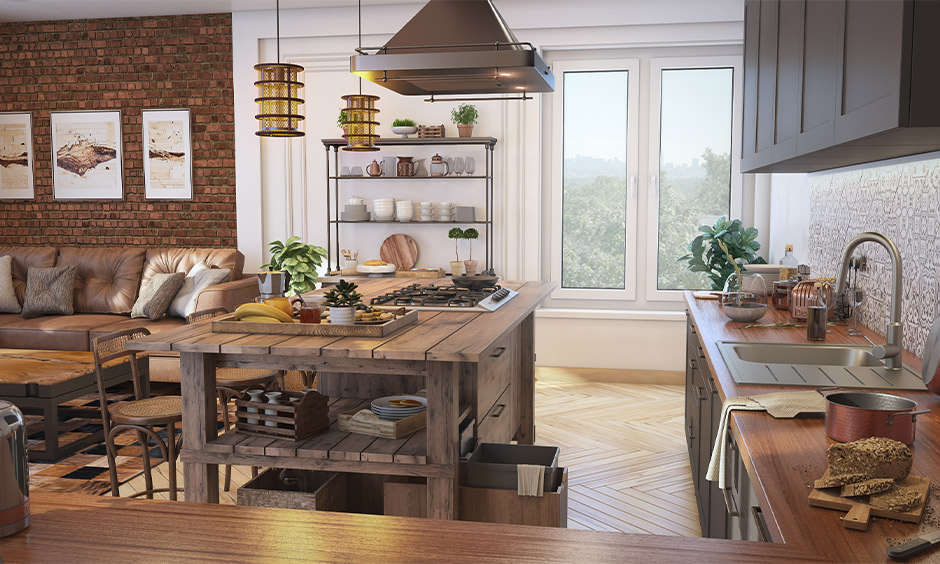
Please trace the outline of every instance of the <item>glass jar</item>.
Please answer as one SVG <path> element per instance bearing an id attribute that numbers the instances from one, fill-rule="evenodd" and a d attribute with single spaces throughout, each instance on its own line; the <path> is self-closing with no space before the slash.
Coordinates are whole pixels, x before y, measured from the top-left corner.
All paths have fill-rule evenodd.
<path id="1" fill-rule="evenodd" d="M 721 297 L 721 308 L 723 313 L 733 321 L 746 322 L 753 322 L 763 317 L 767 309 L 767 286 L 761 274 L 747 273 L 732 273 L 726 281 Z"/>
<path id="2" fill-rule="evenodd" d="M 790 306 L 790 294 L 792 290 L 796 285 L 796 281 L 784 280 L 773 281 L 773 289 L 771 299 L 773 307 L 779 310 L 789 310 Z"/>

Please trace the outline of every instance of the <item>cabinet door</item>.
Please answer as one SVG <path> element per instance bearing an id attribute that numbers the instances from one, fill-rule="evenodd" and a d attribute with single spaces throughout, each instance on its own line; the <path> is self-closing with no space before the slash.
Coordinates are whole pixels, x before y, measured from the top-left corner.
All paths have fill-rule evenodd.
<path id="1" fill-rule="evenodd" d="M 727 533 L 728 517 L 723 493 L 718 486 L 718 481 L 707 482 L 709 489 L 709 526 L 708 537 L 713 538 L 726 538 Z M 707 364 L 702 358 L 703 372 L 703 377 L 708 385 L 709 391 L 710 421 L 709 438 L 706 443 L 710 446 L 701 458 L 706 474 L 714 447 L 718 440 L 717 433 L 719 428 L 721 409 L 721 400 L 710 373 L 708 371 Z M 706 444 L 705 439 L 702 444 Z"/>
<path id="2" fill-rule="evenodd" d="M 710 407 L 705 400 L 709 395 L 705 387 L 699 363 L 693 373 L 693 385 L 692 390 L 696 404 L 694 426 L 695 439 L 693 441 L 693 456 L 692 472 L 703 537 L 707 535 L 709 510 L 709 495 L 708 482 L 704 479 L 707 471 L 707 465 L 702 467 L 702 453 L 708 449 L 709 441 L 707 436 L 710 431 Z"/>
<path id="3" fill-rule="evenodd" d="M 763 166 L 772 163 L 772 150 L 774 143 L 774 115 L 776 100 L 775 94 L 776 84 L 776 71 L 778 24 L 778 12 L 779 4 L 778 0 L 764 0 L 760 3 L 757 80 L 757 118 L 756 153 L 754 161 L 755 166 Z"/>
<path id="4" fill-rule="evenodd" d="M 910 28 L 905 34 L 905 26 L 912 26 L 913 5 L 911 1 L 885 0 L 852 1 L 845 1 L 839 37 L 839 67 L 836 73 L 837 85 L 835 143 L 842 143 L 885 131 L 908 124 L 908 107 L 910 92 L 910 42 L 903 39 L 910 36 Z M 903 116 L 900 102 L 904 100 Z"/>
<path id="5" fill-rule="evenodd" d="M 839 51 L 838 40 L 844 12 L 844 5 L 842 1 L 807 0 L 802 15 L 801 89 L 799 98 L 797 146 L 797 155 L 810 153 L 834 145 L 835 108 Z"/>
<path id="6" fill-rule="evenodd" d="M 756 149 L 757 121 L 757 100 L 758 58 L 761 4 L 759 0 L 748 0 L 745 5 L 745 42 L 743 78 L 743 103 L 741 172 L 747 172 L 755 167 L 754 160 Z"/>
<path id="7" fill-rule="evenodd" d="M 796 156 L 796 140 L 799 122 L 799 104 L 801 81 L 801 63 L 803 36 L 803 17 L 806 0 L 786 0 L 778 3 L 777 12 L 778 31 L 777 36 L 775 74 L 775 107 L 773 119 L 774 131 L 772 162 L 778 162 Z"/>

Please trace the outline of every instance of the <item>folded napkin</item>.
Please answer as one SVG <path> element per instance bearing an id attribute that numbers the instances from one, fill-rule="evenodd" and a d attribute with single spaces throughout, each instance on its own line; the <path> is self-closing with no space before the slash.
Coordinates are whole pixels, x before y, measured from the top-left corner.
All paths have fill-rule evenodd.
<path id="1" fill-rule="evenodd" d="M 719 489 L 727 489 L 725 468 L 726 464 L 725 457 L 728 428 L 730 412 L 734 410 L 755 411 L 766 411 L 775 418 L 791 418 L 801 413 L 825 413 L 825 399 L 822 394 L 813 390 L 796 392 L 780 392 L 750 396 L 728 398 L 724 400 L 715 443 L 706 475 L 707 481 L 718 481 Z"/>
<path id="2" fill-rule="evenodd" d="M 517 464 L 517 491 L 518 495 L 542 497 L 544 492 L 544 484 L 545 466 L 539 465 Z"/>

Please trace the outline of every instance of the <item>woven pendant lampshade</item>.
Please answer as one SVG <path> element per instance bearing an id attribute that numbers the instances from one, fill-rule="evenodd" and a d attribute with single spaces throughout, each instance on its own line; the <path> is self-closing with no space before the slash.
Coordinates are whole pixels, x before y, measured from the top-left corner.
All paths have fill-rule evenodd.
<path id="1" fill-rule="evenodd" d="M 303 136 L 304 132 L 299 129 L 300 121 L 304 119 L 302 91 L 303 85 L 298 76 L 304 69 L 300 65 L 281 63 L 261 63 L 253 66 L 259 73 L 259 79 L 253 84 L 258 87 L 258 96 L 255 100 L 258 104 L 259 113 L 255 116 L 259 121 L 259 128 L 255 135 L 274 137 L 292 137 Z"/>
<path id="2" fill-rule="evenodd" d="M 346 114 L 346 119 L 343 123 L 344 134 L 343 136 L 347 143 L 343 150 L 348 151 L 379 151 L 374 143 L 379 137 L 375 132 L 375 127 L 380 124 L 375 119 L 379 110 L 375 108 L 375 103 L 380 97 L 372 95 L 355 94 L 342 96 L 347 105 L 343 110 Z"/>

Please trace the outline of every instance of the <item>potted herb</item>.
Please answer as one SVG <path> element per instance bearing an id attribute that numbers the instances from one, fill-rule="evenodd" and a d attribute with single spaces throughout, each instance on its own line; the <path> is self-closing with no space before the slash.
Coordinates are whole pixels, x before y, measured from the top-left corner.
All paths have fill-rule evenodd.
<path id="1" fill-rule="evenodd" d="M 323 303 L 329 307 L 330 311 L 330 323 L 338 325 L 350 325 L 355 323 L 355 313 L 356 305 L 360 303 L 362 296 L 356 291 L 357 284 L 341 279 L 337 285 L 325 293 Z"/>
<path id="2" fill-rule="evenodd" d="M 464 230 L 458 227 L 454 227 L 449 230 L 448 234 L 448 238 L 455 240 L 455 247 L 456 261 L 451 261 L 450 263 L 451 271 L 453 276 L 461 276 L 463 272 L 464 263 L 460 261 L 458 243 L 464 236 Z"/>
<path id="3" fill-rule="evenodd" d="M 277 240 L 270 243 L 269 248 L 271 255 L 270 261 L 261 266 L 270 270 L 285 271 L 289 274 L 286 284 L 288 290 L 286 295 L 298 295 L 315 289 L 318 276 L 315 268 L 321 265 L 327 253 L 326 249 L 314 245 L 302 243 L 299 237 L 294 236 L 283 242 Z"/>
<path id="4" fill-rule="evenodd" d="M 478 262 L 472 259 L 472 240 L 478 239 L 479 235 L 478 231 L 474 228 L 469 228 L 465 230 L 464 229 L 462 239 L 468 240 L 469 250 L 469 260 L 464 261 L 465 272 L 467 276 L 475 275 L 478 263 Z"/>
<path id="5" fill-rule="evenodd" d="M 477 123 L 477 119 L 479 116 L 478 111 L 474 105 L 468 104 L 462 104 L 452 110 L 451 114 L 453 123 L 457 124 L 459 132 L 459 137 L 464 138 L 472 136 L 473 125 Z"/>
<path id="6" fill-rule="evenodd" d="M 395 134 L 402 135 L 402 138 L 407 139 L 409 134 L 413 134 L 417 132 L 416 124 L 413 120 L 400 118 L 394 120 L 392 126 L 392 132 Z"/>
<path id="7" fill-rule="evenodd" d="M 711 282 L 712 290 L 722 291 L 729 276 L 736 271 L 735 261 L 743 262 L 746 268 L 746 263 L 765 264 L 764 259 L 755 255 L 761 245 L 756 240 L 759 231 L 755 227 L 743 228 L 740 219 L 731 220 L 721 217 L 711 226 L 699 226 L 700 234 L 691 241 L 687 248 L 689 252 L 676 260 L 688 262 L 690 271 L 706 273 Z M 727 247 L 727 252 L 722 248 L 722 244 Z"/>

